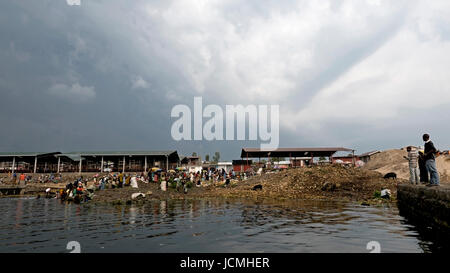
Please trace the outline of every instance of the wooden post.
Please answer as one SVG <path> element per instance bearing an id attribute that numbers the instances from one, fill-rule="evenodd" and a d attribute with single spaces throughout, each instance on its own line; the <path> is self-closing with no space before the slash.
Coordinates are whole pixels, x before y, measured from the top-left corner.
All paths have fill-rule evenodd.
<path id="1" fill-rule="evenodd" d="M 354 167 L 356 164 L 355 159 L 354 150 L 352 150 L 352 163 Z"/>
<path id="2" fill-rule="evenodd" d="M 121 172 L 125 173 L 125 156 L 123 156 L 123 171 Z"/>
<path id="3" fill-rule="evenodd" d="M 146 173 L 147 171 L 148 166 L 147 163 L 147 156 L 145 156 L 144 172 Z"/>
<path id="4" fill-rule="evenodd" d="M 58 156 L 58 160 L 57 171 L 58 175 L 60 172 L 60 158 L 62 157 Z"/>
<path id="5" fill-rule="evenodd" d="M 314 158 L 313 153 L 311 153 L 311 159 L 310 166 L 314 165 L 313 164 L 313 156 Z"/>
<path id="6" fill-rule="evenodd" d="M 37 169 L 37 156 L 35 156 L 34 169 L 34 173 L 36 173 Z"/>
<path id="7" fill-rule="evenodd" d="M 103 173 L 104 169 L 104 158 L 102 155 L 101 162 L 101 168 L 100 172 Z"/>
<path id="8" fill-rule="evenodd" d="M 79 171 L 80 175 L 82 171 L 82 159 L 80 155 Z"/>
<path id="9" fill-rule="evenodd" d="M 12 174 L 16 173 L 15 172 L 15 157 L 13 157 L 12 168 Z"/>
<path id="10" fill-rule="evenodd" d="M 169 169 L 169 164 L 168 157 L 170 156 L 166 155 L 166 171 L 170 170 Z"/>
<path id="11" fill-rule="evenodd" d="M 248 168 L 248 151 L 246 154 L 246 165 Z M 245 172 L 245 168 L 244 166 L 244 170 Z"/>

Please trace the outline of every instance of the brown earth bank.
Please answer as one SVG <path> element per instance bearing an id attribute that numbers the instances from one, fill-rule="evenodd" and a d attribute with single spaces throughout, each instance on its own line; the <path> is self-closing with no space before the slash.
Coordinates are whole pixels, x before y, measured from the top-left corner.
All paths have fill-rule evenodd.
<path id="1" fill-rule="evenodd" d="M 397 184 L 406 181 L 402 180 L 384 179 L 380 173 L 373 171 L 337 165 L 329 165 L 327 166 L 315 166 L 307 168 L 288 169 L 282 171 L 266 173 L 260 176 L 255 176 L 243 181 L 232 180 L 229 185 L 225 187 L 224 182 L 210 183 L 206 182 L 200 187 L 189 188 L 187 193 L 168 187 L 166 192 L 161 190 L 159 183 L 152 182 L 146 183 L 138 181 L 139 188 L 128 187 L 95 191 L 93 199 L 87 202 L 93 204 L 105 203 L 112 204 L 122 204 L 143 203 L 154 200 L 212 198 L 242 198 L 254 200 L 272 199 L 279 200 L 318 200 L 341 201 L 353 201 L 368 205 L 395 201 Z M 39 192 L 43 194 L 47 185 L 31 183 L 27 187 L 27 192 L 35 194 Z M 383 189 L 389 189 L 391 193 L 391 198 L 387 200 L 375 196 Z M 144 193 L 145 197 L 131 199 L 132 193 Z M 63 182 L 55 185 L 51 184 L 53 191 L 65 185 Z M 252 189 L 257 185 L 261 185 L 261 189 L 256 190 Z"/>

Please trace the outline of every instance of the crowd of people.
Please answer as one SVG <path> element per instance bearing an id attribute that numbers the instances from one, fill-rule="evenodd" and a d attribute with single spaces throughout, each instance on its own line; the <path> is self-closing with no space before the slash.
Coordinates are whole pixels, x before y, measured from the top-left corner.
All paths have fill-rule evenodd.
<path id="1" fill-rule="evenodd" d="M 63 177 L 61 173 L 57 174 L 49 173 L 51 174 L 41 174 L 35 178 L 31 174 L 19 173 L 13 173 L 9 172 L 8 175 L 8 179 L 1 178 L 1 182 L 4 183 L 8 181 L 13 184 L 24 185 L 28 184 L 29 183 L 54 183 L 56 184 L 61 182 Z"/>
<path id="2" fill-rule="evenodd" d="M 128 187 L 138 188 L 137 180 L 147 183 L 144 176 L 135 174 L 134 175 L 121 173 L 115 174 L 111 173 L 101 176 L 98 174 L 94 175 L 91 180 L 85 179 L 81 176 L 74 181 L 67 184 L 64 189 L 60 189 L 56 197 L 62 200 L 74 201 L 78 203 L 88 201 L 92 199 L 94 195 L 94 191 L 109 189 Z M 88 187 L 88 182 L 92 182 Z"/>
<path id="3" fill-rule="evenodd" d="M 73 201 L 77 203 L 89 201 L 93 198 L 94 192 L 109 189 L 122 188 L 127 187 L 138 188 L 138 182 L 145 183 L 157 183 L 166 185 L 161 187 L 164 191 L 168 187 L 182 192 L 187 193 L 189 188 L 194 187 L 200 187 L 213 184 L 220 182 L 224 182 L 225 187 L 229 185 L 231 180 L 245 180 L 250 176 L 254 175 L 254 172 L 250 170 L 243 173 L 237 173 L 233 170 L 227 172 L 223 169 L 217 169 L 210 168 L 195 172 L 189 172 L 185 170 L 173 170 L 165 171 L 160 169 L 156 170 L 151 170 L 146 173 L 141 173 L 127 174 L 122 172 L 116 173 L 109 173 L 102 175 L 96 174 L 89 179 L 81 176 L 66 185 L 64 189 L 60 189 L 57 193 L 56 197 L 64 200 Z M 45 196 L 52 197 L 49 192 Z"/>

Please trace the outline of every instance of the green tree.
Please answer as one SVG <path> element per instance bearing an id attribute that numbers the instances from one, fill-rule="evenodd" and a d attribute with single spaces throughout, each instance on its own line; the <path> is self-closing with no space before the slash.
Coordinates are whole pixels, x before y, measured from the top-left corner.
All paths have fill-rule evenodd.
<path id="1" fill-rule="evenodd" d="M 209 158 L 210 160 L 209 155 L 210 154 L 206 154 L 205 157 L 205 161 L 209 162 Z"/>
<path id="2" fill-rule="evenodd" d="M 217 163 L 218 161 L 219 163 L 220 157 L 220 152 L 215 152 L 214 156 L 213 157 L 213 162 Z"/>
<path id="3" fill-rule="evenodd" d="M 196 157 L 198 155 L 196 154 L 198 153 L 194 152 L 193 151 L 192 156 Z"/>

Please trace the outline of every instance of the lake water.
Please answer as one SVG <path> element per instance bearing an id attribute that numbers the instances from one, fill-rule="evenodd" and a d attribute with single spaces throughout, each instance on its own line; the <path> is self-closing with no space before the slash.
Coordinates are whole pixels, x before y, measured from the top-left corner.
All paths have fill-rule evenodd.
<path id="1" fill-rule="evenodd" d="M 395 205 L 380 207 L 366 207 L 353 203 L 291 201 L 287 202 L 260 202 L 241 200 L 195 200 L 157 201 L 141 206 L 111 206 L 66 204 L 54 199 L 14 198 L 0 198 L 2 217 L 0 224 L 0 252 L 70 252 L 66 248 L 68 241 L 76 241 L 80 243 L 82 252 L 364 252 L 370 252 L 366 248 L 368 241 L 378 241 L 382 252 L 431 252 L 446 246 L 440 246 L 438 241 L 426 237 L 400 215 Z"/>

